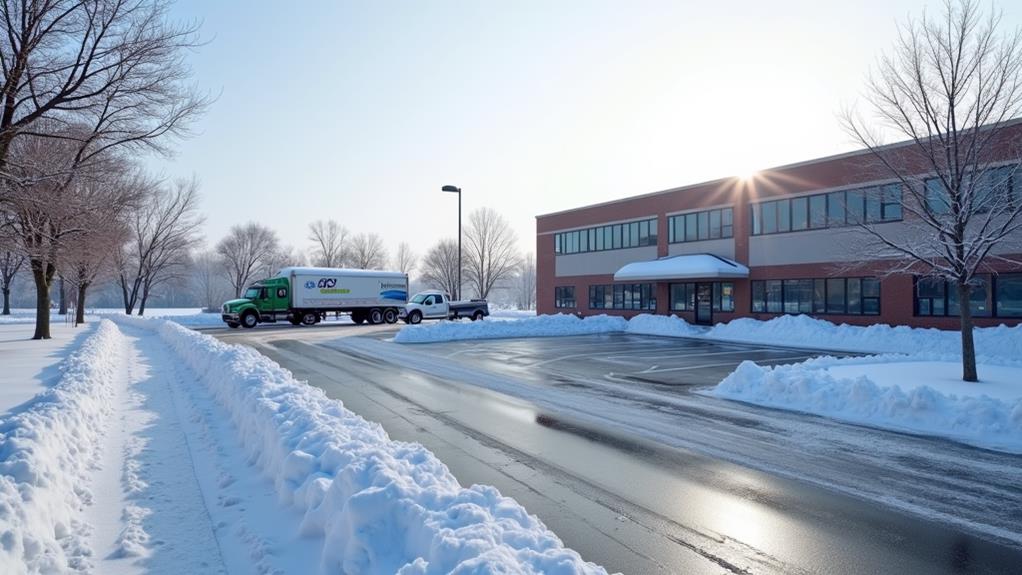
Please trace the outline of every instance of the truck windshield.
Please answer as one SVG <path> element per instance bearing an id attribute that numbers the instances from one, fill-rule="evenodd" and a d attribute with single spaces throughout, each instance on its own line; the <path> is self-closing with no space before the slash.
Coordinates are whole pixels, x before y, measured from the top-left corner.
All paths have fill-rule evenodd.
<path id="1" fill-rule="evenodd" d="M 260 287 L 249 287 L 244 294 L 243 298 L 250 299 L 258 299 L 260 294 Z"/>
<path id="2" fill-rule="evenodd" d="M 411 302 L 416 304 L 420 304 L 424 301 L 427 296 L 427 294 L 423 294 L 419 293 L 421 294 L 417 294 L 412 298 Z"/>

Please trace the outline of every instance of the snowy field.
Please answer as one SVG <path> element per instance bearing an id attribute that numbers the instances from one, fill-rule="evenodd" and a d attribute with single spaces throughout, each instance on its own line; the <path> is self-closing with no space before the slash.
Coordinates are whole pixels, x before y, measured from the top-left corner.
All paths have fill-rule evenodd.
<path id="1" fill-rule="evenodd" d="M 32 341 L 34 324 L 20 323 L 0 323 L 0 364 L 3 369 L 0 373 L 3 383 L 0 387 L 0 414 L 7 414 L 55 384 L 60 378 L 61 372 L 58 367 L 61 361 L 75 349 L 94 326 L 82 326 L 76 329 L 62 324 L 51 326 L 52 339 L 43 341 Z"/>
<path id="2" fill-rule="evenodd" d="M 715 387 L 702 393 L 760 405 L 817 414 L 865 425 L 943 437 L 991 449 L 1022 454 L 1022 327 L 976 328 L 975 333 L 981 383 L 962 383 L 958 332 L 877 325 L 866 327 L 839 325 L 805 316 L 783 316 L 767 321 L 741 319 L 709 328 L 695 327 L 674 316 L 640 315 L 629 320 L 605 315 L 580 318 L 563 314 L 496 323 L 444 322 L 402 328 L 393 341 L 400 343 L 421 343 L 473 339 L 564 336 L 614 332 L 702 339 L 886 354 L 843 359 L 821 358 L 791 365 L 763 367 L 747 361 Z"/>
<path id="3" fill-rule="evenodd" d="M 421 445 L 392 441 L 379 425 L 368 422 L 251 349 L 225 344 L 172 322 L 114 316 L 80 332 L 86 337 L 54 343 L 29 366 L 0 375 L 2 385 L 14 384 L 65 356 L 57 380 L 48 382 L 28 406 L 0 422 L 0 572 L 191 573 L 363 573 L 367 574 L 486 573 L 605 573 L 602 568 L 585 562 L 516 502 L 483 485 L 461 486 L 440 461 Z"/>

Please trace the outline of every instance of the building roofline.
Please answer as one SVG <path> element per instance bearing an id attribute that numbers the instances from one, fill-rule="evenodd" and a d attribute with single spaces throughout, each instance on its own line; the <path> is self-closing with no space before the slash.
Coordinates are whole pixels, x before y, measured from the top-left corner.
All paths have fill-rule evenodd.
<path id="1" fill-rule="evenodd" d="M 716 185 L 732 180 L 738 180 L 736 175 L 716 179 L 653 192 L 649 192 L 563 210 L 536 215 L 536 220 L 594 208 L 683 191 L 690 189 Z M 911 144 L 914 140 L 906 140 L 889 144 L 878 146 L 873 150 L 865 148 L 830 155 L 762 169 L 758 172 L 769 172 L 780 171 L 870 154 L 874 151 L 882 151 L 896 149 Z M 988 129 L 997 126 L 1005 128 L 1018 124 L 1022 124 L 1022 117 L 1020 117 L 989 126 L 980 129 Z"/>

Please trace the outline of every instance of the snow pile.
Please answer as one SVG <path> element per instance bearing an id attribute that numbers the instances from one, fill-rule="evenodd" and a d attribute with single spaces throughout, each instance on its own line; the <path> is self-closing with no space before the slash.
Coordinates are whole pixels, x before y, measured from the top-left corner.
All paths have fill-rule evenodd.
<path id="1" fill-rule="evenodd" d="M 170 322 L 131 319 L 132 324 L 156 330 L 165 342 L 207 385 L 219 403 L 227 409 L 252 462 L 274 480 L 280 499 L 303 513 L 302 536 L 323 537 L 321 563 L 325 572 L 425 574 L 440 573 L 605 573 L 604 569 L 584 561 L 519 504 L 488 486 L 462 487 L 442 462 L 421 445 L 392 441 L 378 424 L 370 423 L 325 396 L 322 391 L 295 380 L 289 372 L 267 358 L 247 348 L 225 344 Z"/>
<path id="2" fill-rule="evenodd" d="M 866 352 L 893 352 L 912 353 L 921 351 L 960 356 L 960 333 L 955 331 L 877 324 L 865 327 L 843 324 L 839 325 L 804 315 L 785 315 L 766 321 L 744 318 L 733 320 L 726 324 L 716 324 L 705 337 L 724 340 L 835 349 Z M 1003 326 L 974 329 L 977 352 L 981 357 L 1022 358 L 1022 326 L 1009 327 Z"/>
<path id="3" fill-rule="evenodd" d="M 557 314 L 497 322 L 461 320 L 451 321 L 443 320 L 430 324 L 403 327 L 394 338 L 395 343 L 422 343 L 459 340 L 559 336 L 580 335 L 624 331 L 629 323 L 624 318 L 604 315 L 592 316 L 581 319 L 573 315 Z"/>
<path id="4" fill-rule="evenodd" d="M 880 364 L 880 369 L 889 369 L 898 363 L 913 363 L 904 356 L 884 356 L 880 357 L 838 359 L 824 358 L 799 364 L 763 367 L 747 360 L 707 394 L 765 406 L 806 412 L 872 426 L 940 436 L 975 445 L 1022 454 L 1022 388 L 1011 399 L 994 398 L 978 392 L 983 384 L 970 384 L 978 391 L 968 395 L 943 392 L 917 378 L 914 384 L 879 386 L 865 374 L 852 377 L 834 376 L 827 367 Z M 1011 382 L 1022 387 L 1022 371 L 1017 368 L 1004 368 L 1018 373 Z"/>
<path id="5" fill-rule="evenodd" d="M 90 501 L 91 495 L 84 486 L 99 456 L 102 432 L 106 428 L 115 395 L 115 384 L 125 357 L 127 342 L 115 325 L 103 320 L 77 351 L 61 364 L 63 375 L 55 386 L 40 394 L 28 408 L 0 422 L 0 573 L 62 572 L 69 568 L 87 568 L 89 551 L 73 526 L 78 510 Z"/>
<path id="6" fill-rule="evenodd" d="M 703 335 L 705 331 L 689 324 L 681 318 L 671 315 L 666 316 L 662 315 L 641 314 L 630 319 L 627 324 L 626 332 L 635 334 L 677 337 L 697 337 Z"/>

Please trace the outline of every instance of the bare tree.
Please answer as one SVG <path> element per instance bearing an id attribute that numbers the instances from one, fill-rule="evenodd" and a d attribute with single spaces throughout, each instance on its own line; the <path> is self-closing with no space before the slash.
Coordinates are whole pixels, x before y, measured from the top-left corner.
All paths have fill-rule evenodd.
<path id="1" fill-rule="evenodd" d="M 851 112 L 843 116 L 847 131 L 872 153 L 873 160 L 902 184 L 896 200 L 904 214 L 904 225 L 898 230 L 864 221 L 859 223 L 881 255 L 889 258 L 889 272 L 907 272 L 939 278 L 954 285 L 959 301 L 964 381 L 978 381 L 970 299 L 977 272 L 988 271 L 990 262 L 999 258 L 996 248 L 1022 229 L 1022 201 L 1012 196 L 1010 182 L 1016 167 L 1000 169 L 990 163 L 1011 161 L 1016 166 L 1022 156 L 1022 130 L 1009 120 L 1022 116 L 1022 30 L 1003 35 L 998 32 L 1000 13 L 984 17 L 977 4 L 970 0 L 948 1 L 939 17 L 910 20 L 902 26 L 894 51 L 881 59 L 878 73 L 868 81 L 866 97 L 879 125 L 871 126 Z M 909 139 L 908 145 L 893 148 L 882 146 L 881 129 Z"/>
<path id="2" fill-rule="evenodd" d="M 349 231 L 334 220 L 323 221 L 318 220 L 309 224 L 309 234 L 308 238 L 314 245 L 314 252 L 313 261 L 314 265 L 333 268 L 342 266 L 349 256 Z"/>
<path id="3" fill-rule="evenodd" d="M 93 213 L 94 220 L 88 223 L 86 231 L 79 235 L 74 242 L 64 248 L 60 264 L 69 288 L 74 289 L 75 315 L 75 325 L 85 323 L 85 312 L 88 290 L 98 282 L 115 275 L 115 267 L 116 255 L 127 241 L 130 233 L 123 219 L 123 214 L 115 212 L 98 211 Z M 120 193 L 114 189 L 113 194 Z"/>
<path id="4" fill-rule="evenodd" d="M 269 259 L 275 256 L 279 242 L 276 234 L 272 229 L 254 222 L 250 222 L 244 225 L 237 225 L 232 227 L 229 234 L 217 244 L 216 251 L 225 263 L 229 282 L 234 291 L 234 297 L 240 297 L 242 291 Z"/>
<path id="5" fill-rule="evenodd" d="M 121 289 L 125 313 L 130 315 L 138 304 L 138 315 L 143 315 L 147 301 L 154 288 L 168 280 L 182 277 L 188 269 L 189 254 L 199 240 L 203 219 L 199 214 L 198 182 L 194 180 L 177 182 L 170 186 L 149 181 L 140 174 L 120 184 L 141 190 L 144 198 L 132 211 L 128 220 L 129 237 L 118 263 L 118 282 Z"/>
<path id="6" fill-rule="evenodd" d="M 439 289 L 453 296 L 458 293 L 459 272 L 458 267 L 459 260 L 458 255 L 458 242 L 453 239 L 443 239 L 429 249 L 423 259 L 421 267 L 421 280 L 429 287 Z"/>
<path id="7" fill-rule="evenodd" d="M 0 199 L 0 204 L 9 217 L 10 227 L 16 234 L 28 259 L 36 289 L 36 326 L 33 339 L 49 339 L 50 295 L 53 279 L 58 270 L 61 251 L 87 230 L 89 222 L 95 221 L 96 212 L 120 213 L 136 200 L 130 190 L 117 188 L 122 193 L 110 194 L 110 181 L 121 173 L 124 164 L 111 154 L 91 157 L 89 162 L 82 164 L 82 144 L 74 139 L 56 140 L 33 136 L 18 138 L 10 147 L 9 156 L 15 160 L 7 163 L 8 173 L 0 179 L 4 194 Z"/>
<path id="8" fill-rule="evenodd" d="M 0 233 L 0 289 L 2 289 L 3 301 L 2 315 L 10 315 L 10 300 L 11 286 L 16 275 L 26 261 L 27 257 L 17 244 L 15 238 L 9 236 L 5 236 Z"/>
<path id="9" fill-rule="evenodd" d="M 201 299 L 205 311 L 216 311 L 220 303 L 227 299 L 229 290 L 222 272 L 224 265 L 222 258 L 214 251 L 209 250 L 195 253 L 191 259 L 191 276 L 194 289 Z"/>
<path id="10" fill-rule="evenodd" d="M 62 139 L 73 138 L 85 144 L 83 159 L 126 144 L 164 151 L 160 146 L 161 136 L 182 134 L 188 120 L 208 106 L 208 99 L 197 95 L 187 81 L 190 73 L 181 56 L 198 44 L 195 25 L 175 26 L 167 23 L 168 2 L 164 0 L 52 0 L 41 2 L 0 0 L 4 33 L 0 38 L 3 108 L 0 114 L 0 172 L 7 172 L 11 144 L 19 135 Z M 83 122 L 89 129 L 72 133 L 52 127 Z"/>
<path id="11" fill-rule="evenodd" d="M 465 254 L 466 280 L 473 286 L 478 297 L 486 299 L 496 283 L 511 277 L 519 262 L 516 244 L 516 235 L 505 218 L 493 209 L 484 207 L 473 211 L 469 216 L 469 223 L 465 233 Z"/>
<path id="12" fill-rule="evenodd" d="M 383 269 L 386 265 L 387 259 L 387 253 L 381 237 L 375 233 L 360 233 L 353 237 L 351 243 L 351 247 L 348 265 L 356 269 Z"/>
<path id="13" fill-rule="evenodd" d="M 264 259 L 258 272 L 262 277 L 269 277 L 275 275 L 282 268 L 290 266 L 303 266 L 307 264 L 305 255 L 292 246 L 282 246 L 271 253 Z"/>
<path id="14" fill-rule="evenodd" d="M 407 242 L 401 242 L 398 247 L 394 260 L 394 268 L 406 274 L 411 274 L 416 269 L 418 262 L 418 256 L 413 251 Z"/>
<path id="15" fill-rule="evenodd" d="M 527 310 L 534 309 L 535 305 L 536 289 L 536 268 L 534 256 L 530 251 L 523 257 L 517 271 L 517 275 L 515 279 L 515 289 L 517 297 L 517 304 L 519 308 Z"/>

